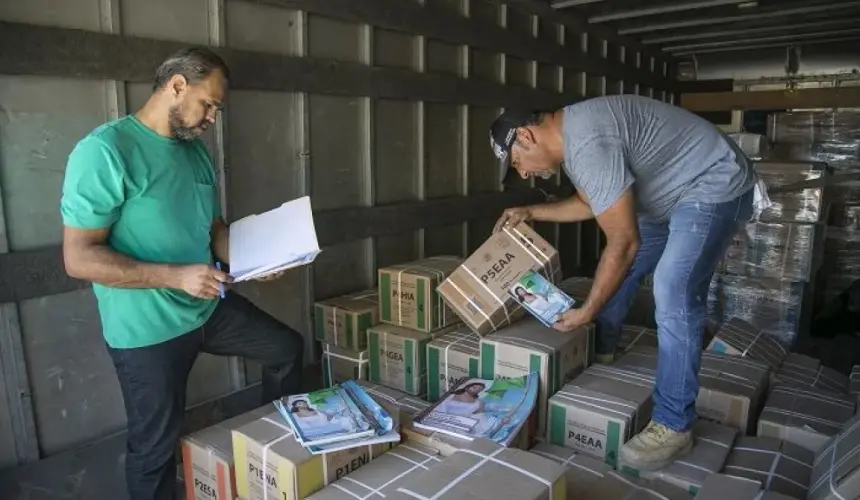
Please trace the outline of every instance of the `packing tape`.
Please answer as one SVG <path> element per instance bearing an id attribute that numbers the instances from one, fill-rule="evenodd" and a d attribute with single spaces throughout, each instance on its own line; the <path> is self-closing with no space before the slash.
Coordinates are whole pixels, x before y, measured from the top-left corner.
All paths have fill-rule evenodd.
<path id="1" fill-rule="evenodd" d="M 553 454 L 539 450 L 532 449 L 528 452 L 559 462 L 562 466 L 573 467 L 597 476 L 601 478 L 604 477 L 603 473 L 590 469 L 583 465 L 572 461 L 579 455 L 576 451 L 567 458 L 560 457 Z"/>
<path id="2" fill-rule="evenodd" d="M 553 397 L 558 396 L 572 403 L 578 403 L 587 405 L 593 408 L 602 410 L 622 416 L 626 419 L 631 416 L 619 410 L 602 406 L 592 402 L 612 404 L 632 409 L 634 414 L 638 411 L 638 406 L 628 401 L 623 400 L 619 401 L 601 398 L 598 397 L 571 393 L 566 391 L 557 391 Z"/>
<path id="3" fill-rule="evenodd" d="M 793 396 L 795 399 L 799 397 L 812 399 L 822 403 L 832 404 L 845 407 L 854 410 L 854 404 L 844 401 L 844 400 L 823 394 L 817 393 L 796 388 L 789 389 L 783 386 L 777 386 L 771 390 L 771 394 L 776 393 L 784 394 Z"/>
<path id="4" fill-rule="evenodd" d="M 414 465 L 405 471 L 398 474 L 388 481 L 375 488 L 353 478 L 349 475 L 342 477 L 341 480 L 345 480 L 363 487 L 369 491 L 368 495 L 361 496 L 343 487 L 336 482 L 330 485 L 359 500 L 367 500 L 373 497 L 379 496 L 384 498 L 384 495 L 380 492 L 390 485 L 418 469 L 430 470 L 425 464 L 433 461 L 437 462 L 441 462 L 437 457 L 409 448 L 427 457 L 421 462 L 414 461 L 394 452 L 388 452 L 385 456 L 393 456 L 404 460 Z M 402 448 L 406 446 L 402 445 L 397 448 Z"/>
<path id="5" fill-rule="evenodd" d="M 398 325 L 402 326 L 403 322 L 402 317 L 402 304 L 400 299 L 402 290 L 402 276 L 405 271 L 412 270 L 422 271 L 433 274 L 441 284 L 445 277 L 445 273 L 437 269 L 419 265 L 407 265 L 405 266 L 391 266 L 395 269 L 399 268 L 397 282 L 398 300 Z M 446 324 L 446 315 L 442 301 L 441 295 L 437 293 L 437 300 L 439 309 L 442 316 L 442 325 Z M 432 325 L 436 327 L 440 325 Z M 416 314 L 418 312 L 416 308 Z M 427 312 L 425 309 L 425 315 Z"/>
<path id="6" fill-rule="evenodd" d="M 268 460 L 268 453 L 270 448 L 274 445 L 284 440 L 293 436 L 292 430 L 287 426 L 268 417 L 263 417 L 262 420 L 274 425 L 284 430 L 285 434 L 267 443 L 262 448 L 261 455 L 261 467 L 263 475 L 262 485 L 263 495 L 263 500 L 268 500 L 268 483 L 266 479 Z M 297 488 L 297 485 L 293 484 L 294 490 Z M 298 493 L 295 491 L 296 498 L 298 498 Z"/>
<path id="7" fill-rule="evenodd" d="M 768 450 L 746 447 L 736 447 L 731 452 L 740 451 L 768 454 L 774 455 L 774 461 L 767 473 L 768 485 L 772 482 L 773 478 L 778 478 L 783 480 L 800 488 L 806 492 L 807 486 L 800 483 L 792 479 L 776 473 L 776 467 L 783 459 L 811 468 L 809 465 L 779 451 Z M 756 469 L 732 465 L 725 465 L 723 469 L 734 469 L 759 474 L 766 473 L 763 471 Z"/>
<path id="8" fill-rule="evenodd" d="M 507 324 L 511 324 L 511 318 L 506 304 L 506 300 L 500 299 L 502 298 L 496 296 L 488 286 L 467 267 L 463 265 L 462 269 L 467 273 L 478 283 L 484 288 L 486 292 L 496 300 L 502 307 L 506 316 Z"/>
<path id="9" fill-rule="evenodd" d="M 397 491 L 421 500 L 435 500 L 441 497 L 464 479 L 472 474 L 484 465 L 490 462 L 506 467 L 541 483 L 548 487 L 549 491 L 549 498 L 553 498 L 553 484 L 549 481 L 526 470 L 504 461 L 494 458 L 499 454 L 508 448 L 500 448 L 488 455 L 482 454 L 470 449 L 462 449 L 458 451 L 480 457 L 480 459 L 476 464 L 465 471 L 451 481 L 443 488 L 431 497 L 425 497 L 405 488 L 398 488 Z"/>

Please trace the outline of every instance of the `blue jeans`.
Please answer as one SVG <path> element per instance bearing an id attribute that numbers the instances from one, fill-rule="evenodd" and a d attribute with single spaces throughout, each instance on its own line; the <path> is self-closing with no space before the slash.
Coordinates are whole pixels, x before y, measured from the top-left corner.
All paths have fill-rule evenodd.
<path id="1" fill-rule="evenodd" d="M 656 386 L 653 397 L 653 420 L 677 431 L 688 430 L 696 420 L 695 402 L 699 391 L 698 374 L 701 363 L 702 335 L 706 321 L 709 284 L 718 263 L 722 259 L 736 232 L 752 215 L 753 188 L 730 202 L 714 204 L 691 202 L 679 204 L 666 223 L 658 224 L 639 221 L 640 248 L 624 282 L 596 319 L 598 338 L 597 353 L 612 353 L 619 339 L 621 327 L 643 277 L 653 272 L 659 349 Z"/>

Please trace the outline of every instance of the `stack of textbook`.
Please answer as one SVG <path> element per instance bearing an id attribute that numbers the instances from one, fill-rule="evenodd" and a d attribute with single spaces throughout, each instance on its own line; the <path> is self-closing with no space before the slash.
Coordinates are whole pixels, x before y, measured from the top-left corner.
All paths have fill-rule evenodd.
<path id="1" fill-rule="evenodd" d="M 326 389 L 281 398 L 274 403 L 278 410 L 290 426 L 296 440 L 312 454 L 318 454 L 381 443 L 400 442 L 400 435 L 396 428 L 394 419 L 366 393 L 362 386 L 350 380 Z"/>

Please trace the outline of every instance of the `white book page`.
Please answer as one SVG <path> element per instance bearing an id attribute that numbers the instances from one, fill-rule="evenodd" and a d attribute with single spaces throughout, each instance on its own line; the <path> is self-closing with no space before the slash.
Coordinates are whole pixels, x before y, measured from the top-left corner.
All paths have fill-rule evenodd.
<path id="1" fill-rule="evenodd" d="M 251 215 L 236 221 L 230 225 L 230 238 L 229 245 L 231 274 L 236 282 L 243 281 L 312 262 L 320 251 L 315 230 L 310 198 L 306 196 L 285 203 L 275 209 L 259 214 Z"/>

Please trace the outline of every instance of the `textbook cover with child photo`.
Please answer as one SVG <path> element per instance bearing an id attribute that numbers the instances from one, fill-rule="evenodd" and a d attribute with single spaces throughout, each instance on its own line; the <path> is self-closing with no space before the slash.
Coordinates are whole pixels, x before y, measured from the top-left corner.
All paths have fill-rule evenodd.
<path id="1" fill-rule="evenodd" d="M 508 291 L 511 296 L 530 313 L 546 326 L 551 327 L 560 319 L 560 315 L 572 308 L 576 304 L 573 299 L 537 272 L 529 271 L 511 285 Z"/>

